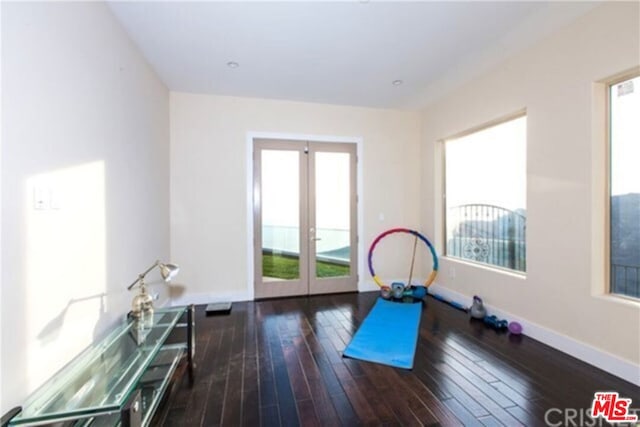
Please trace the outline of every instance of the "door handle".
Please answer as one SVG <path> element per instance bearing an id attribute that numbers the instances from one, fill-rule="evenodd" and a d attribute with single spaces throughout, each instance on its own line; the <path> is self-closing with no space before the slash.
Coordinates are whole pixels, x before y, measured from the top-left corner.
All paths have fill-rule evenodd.
<path id="1" fill-rule="evenodd" d="M 310 237 L 310 241 L 317 241 L 321 240 L 321 238 L 315 237 Z M 315 234 L 315 227 L 314 229 L 313 227 L 309 229 L 310 234 Z"/>

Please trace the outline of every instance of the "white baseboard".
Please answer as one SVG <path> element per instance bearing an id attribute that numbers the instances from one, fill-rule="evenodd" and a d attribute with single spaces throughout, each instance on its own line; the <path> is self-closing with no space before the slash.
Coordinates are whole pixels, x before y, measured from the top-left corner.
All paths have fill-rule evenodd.
<path id="1" fill-rule="evenodd" d="M 634 384 L 640 386 L 640 366 L 602 350 L 527 320 L 485 303 L 488 313 L 512 321 L 516 321 L 523 326 L 523 334 L 594 366 Z M 468 307 L 474 298 L 434 283 L 429 289 L 429 293 L 434 293 Z"/>
<path id="2" fill-rule="evenodd" d="M 214 302 L 229 302 L 252 301 L 254 300 L 254 295 L 248 291 L 237 291 L 239 292 L 217 293 L 190 293 L 173 298 L 168 302 L 161 305 L 164 306 L 178 306 L 192 304 L 208 304 Z M 380 288 L 371 280 L 361 281 L 358 285 L 358 292 L 378 291 Z"/>
<path id="3" fill-rule="evenodd" d="M 221 294 L 219 293 L 192 293 L 173 298 L 168 302 L 160 305 L 163 306 L 179 306 L 191 304 L 208 304 L 214 302 L 229 302 L 252 301 L 254 300 L 254 296 L 248 292 L 233 292 Z M 360 282 L 358 288 L 358 292 L 378 291 L 380 288 L 372 281 Z"/>
<path id="4" fill-rule="evenodd" d="M 366 281 L 361 281 L 358 285 L 358 292 L 362 292 L 377 291 L 380 289 L 379 287 L 374 281 L 370 280 L 364 280 Z"/>
<path id="5" fill-rule="evenodd" d="M 207 304 L 217 302 L 229 302 L 252 301 L 254 297 L 247 292 L 230 292 L 228 293 L 205 293 L 187 294 L 171 299 L 171 306 L 178 306 L 192 304 Z"/>

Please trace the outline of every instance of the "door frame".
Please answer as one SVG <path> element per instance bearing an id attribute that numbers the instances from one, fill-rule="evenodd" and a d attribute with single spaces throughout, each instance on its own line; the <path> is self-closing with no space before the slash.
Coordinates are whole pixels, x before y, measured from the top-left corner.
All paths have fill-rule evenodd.
<path id="1" fill-rule="evenodd" d="M 357 288 L 359 292 L 365 291 L 363 277 L 365 264 L 364 266 L 363 212 L 363 181 L 362 160 L 363 138 L 338 136 L 297 134 L 249 131 L 246 135 L 246 159 L 245 163 L 246 173 L 246 219 L 247 233 L 246 248 L 247 270 L 247 299 L 251 300 L 255 299 L 254 287 L 255 269 L 254 245 L 256 237 L 254 226 L 254 182 L 253 153 L 254 139 L 273 139 L 292 142 L 301 141 L 335 143 L 351 143 L 356 145 L 356 174 L 357 182 L 356 186 L 357 196 L 356 210 L 357 214 L 357 267 L 358 271 Z"/>

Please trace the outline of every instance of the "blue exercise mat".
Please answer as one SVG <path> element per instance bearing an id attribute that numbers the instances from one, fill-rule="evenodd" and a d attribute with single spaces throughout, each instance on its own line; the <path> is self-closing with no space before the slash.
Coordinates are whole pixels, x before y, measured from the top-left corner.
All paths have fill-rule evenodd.
<path id="1" fill-rule="evenodd" d="M 417 344 L 422 308 L 422 303 L 402 303 L 389 301 L 379 298 L 345 350 L 343 356 L 406 369 L 412 369 Z"/>

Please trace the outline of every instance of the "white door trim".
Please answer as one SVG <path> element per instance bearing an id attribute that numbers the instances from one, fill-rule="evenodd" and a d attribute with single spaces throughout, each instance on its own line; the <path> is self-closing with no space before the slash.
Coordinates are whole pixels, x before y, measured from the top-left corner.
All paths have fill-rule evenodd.
<path id="1" fill-rule="evenodd" d="M 246 290 L 250 300 L 255 299 L 254 290 L 254 242 L 255 236 L 253 223 L 254 219 L 253 212 L 254 201 L 253 196 L 254 177 L 253 172 L 253 139 L 272 139 L 296 141 L 304 141 L 338 143 L 356 143 L 357 163 L 357 191 L 358 201 L 357 205 L 358 265 L 359 276 L 357 285 L 359 291 L 368 290 L 363 279 L 366 270 L 364 264 L 365 256 L 363 240 L 363 182 L 362 159 L 363 137 L 353 137 L 322 135 L 292 134 L 288 133 L 266 132 L 249 131 L 246 135 L 246 157 L 245 165 L 246 171 L 246 206 L 247 246 L 246 250 L 247 268 L 247 279 Z"/>

